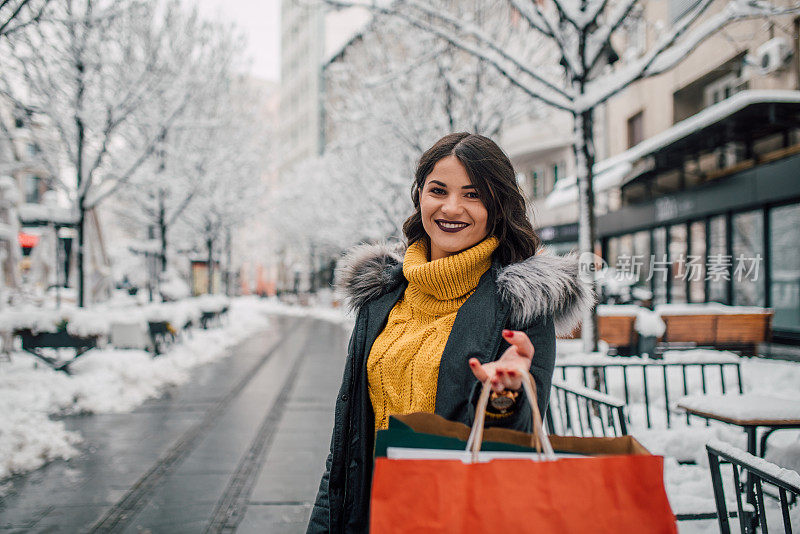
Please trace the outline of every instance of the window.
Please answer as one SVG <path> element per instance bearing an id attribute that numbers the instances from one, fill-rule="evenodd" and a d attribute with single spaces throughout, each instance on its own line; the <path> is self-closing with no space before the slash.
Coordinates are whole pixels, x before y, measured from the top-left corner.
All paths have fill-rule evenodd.
<path id="1" fill-rule="evenodd" d="M 39 146 L 34 143 L 28 143 L 26 149 L 27 147 L 27 152 L 29 157 L 35 157 L 39 152 Z"/>
<path id="2" fill-rule="evenodd" d="M 627 124 L 628 148 L 630 148 L 638 144 L 644 140 L 643 117 L 643 112 L 640 111 L 628 119 Z"/>
<path id="3" fill-rule="evenodd" d="M 21 117 L 17 117 L 16 119 L 15 117 L 15 126 L 18 130 L 19 129 L 23 128 L 25 124 L 23 119 Z"/>
<path id="4" fill-rule="evenodd" d="M 796 247 L 797 235 L 796 230 L 800 225 L 800 204 L 793 204 L 772 209 L 769 214 L 770 220 L 770 294 L 771 298 L 770 305 L 774 309 L 773 328 L 800 332 L 800 248 Z"/>
<path id="5" fill-rule="evenodd" d="M 535 168 L 531 171 L 530 176 L 531 190 L 532 198 L 538 198 L 544 195 L 543 173 L 539 169 Z"/>
<path id="6" fill-rule="evenodd" d="M 710 270 L 707 275 L 708 281 L 708 291 L 707 300 L 727 304 L 728 302 L 728 294 L 726 277 L 723 273 L 726 269 L 723 268 L 729 260 L 727 249 L 727 232 L 726 219 L 724 215 L 720 215 L 712 218 L 709 222 L 709 232 L 707 237 L 708 251 L 707 264 Z"/>
<path id="7" fill-rule="evenodd" d="M 685 224 L 678 224 L 670 227 L 669 232 L 670 237 L 669 242 L 669 249 L 670 273 L 671 277 L 670 284 L 670 303 L 687 303 L 686 286 L 687 232 L 687 228 Z"/>
<path id="8" fill-rule="evenodd" d="M 691 248 L 687 264 L 687 277 L 689 281 L 689 302 L 705 302 L 705 266 L 706 262 L 705 258 L 706 244 L 705 221 L 697 221 L 690 224 L 690 236 Z"/>
<path id="9" fill-rule="evenodd" d="M 669 261 L 667 255 L 667 229 L 664 227 L 653 228 L 653 249 L 652 254 L 653 262 L 650 267 L 652 276 L 653 303 L 657 305 L 667 303 L 667 279 L 669 275 L 668 269 Z"/>
<path id="10" fill-rule="evenodd" d="M 735 215 L 732 219 L 733 247 L 731 263 L 731 276 L 733 280 L 733 305 L 765 306 L 764 259 L 764 232 L 762 211 L 756 210 Z"/>
<path id="11" fill-rule="evenodd" d="M 705 87 L 703 92 L 704 96 L 704 106 L 707 107 L 720 102 L 741 91 L 747 88 L 746 82 L 736 72 L 732 72 L 715 81 L 710 83 Z"/>
<path id="12" fill-rule="evenodd" d="M 28 175 L 25 179 L 25 183 L 24 190 L 26 203 L 39 203 L 41 200 L 40 188 L 41 178 L 33 175 Z"/>
<path id="13" fill-rule="evenodd" d="M 556 185 L 555 184 L 561 176 L 561 173 L 563 173 L 563 164 L 559 163 L 554 163 L 552 167 L 553 181 L 554 186 Z"/>

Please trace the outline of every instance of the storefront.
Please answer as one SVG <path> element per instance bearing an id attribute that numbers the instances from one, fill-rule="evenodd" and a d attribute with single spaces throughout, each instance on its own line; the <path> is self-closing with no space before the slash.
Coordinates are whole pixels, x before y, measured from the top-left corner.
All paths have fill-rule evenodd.
<path id="1" fill-rule="evenodd" d="M 800 155 L 795 155 L 759 165 L 728 176 L 723 180 L 658 197 L 651 201 L 628 206 L 598 218 L 598 232 L 605 260 L 612 266 L 625 269 L 637 260 L 639 282 L 652 290 L 654 303 L 685 303 L 714 301 L 734 305 L 772 307 L 775 312 L 773 324 L 776 339 L 800 341 L 800 182 Z"/>

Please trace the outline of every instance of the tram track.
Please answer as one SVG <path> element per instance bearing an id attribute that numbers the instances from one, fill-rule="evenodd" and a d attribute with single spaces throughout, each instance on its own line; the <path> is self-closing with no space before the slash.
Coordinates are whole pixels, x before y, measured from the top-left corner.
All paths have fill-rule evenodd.
<path id="1" fill-rule="evenodd" d="M 210 409 L 203 418 L 185 432 L 180 437 L 128 490 L 107 512 L 88 529 L 90 533 L 105 533 L 122 531 L 148 503 L 150 498 L 168 475 L 174 471 L 220 419 L 234 400 L 238 397 L 260 371 L 286 342 L 295 330 L 291 329 L 283 329 L 283 334 L 228 392 L 225 396 Z M 294 376 L 290 371 L 289 376 Z"/>

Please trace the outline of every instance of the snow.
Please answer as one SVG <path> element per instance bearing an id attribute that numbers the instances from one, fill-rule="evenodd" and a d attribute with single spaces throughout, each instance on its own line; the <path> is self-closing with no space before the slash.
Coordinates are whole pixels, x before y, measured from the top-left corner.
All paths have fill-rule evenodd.
<path id="1" fill-rule="evenodd" d="M 644 308 L 634 305 L 613 305 L 601 304 L 597 306 L 597 312 L 598 316 L 635 316 Z"/>
<path id="2" fill-rule="evenodd" d="M 643 308 L 637 313 L 634 325 L 635 330 L 642 336 L 661 337 L 666 330 L 666 324 L 657 313 Z"/>
<path id="3" fill-rule="evenodd" d="M 714 302 L 709 303 L 675 304 L 662 304 L 655 307 L 656 314 L 665 315 L 691 315 L 714 314 L 759 314 L 770 313 L 773 311 L 767 308 L 747 306 L 730 306 Z"/>
<path id="4" fill-rule="evenodd" d="M 681 407 L 692 410 L 715 414 L 728 419 L 758 421 L 800 421 L 800 390 L 796 390 L 794 394 L 788 393 L 784 396 L 749 393 L 742 395 L 737 394 L 715 395 L 691 395 L 679 399 L 677 404 Z"/>
<path id="5" fill-rule="evenodd" d="M 191 369 L 230 354 L 229 347 L 268 325 L 267 313 L 275 306 L 254 298 L 245 297 L 232 300 L 229 318 L 223 327 L 208 330 L 196 329 L 192 335 L 173 345 L 158 359 L 143 350 L 97 349 L 88 352 L 71 366 L 71 376 L 38 364 L 28 353 L 14 352 L 9 362 L 0 362 L 0 479 L 37 468 L 55 458 L 67 459 L 76 454 L 80 436 L 66 430 L 62 421 L 54 421 L 49 417 L 83 413 L 115 413 L 131 411 L 146 400 L 161 395 L 165 388 L 184 383 L 191 378 Z"/>
<path id="6" fill-rule="evenodd" d="M 615 405 L 625 405 L 618 398 L 605 394 L 596 390 L 579 385 L 567 383 L 567 382 L 554 378 L 551 383 L 554 385 L 563 388 L 578 394 L 583 395 L 597 401 Z"/>
<path id="7" fill-rule="evenodd" d="M 754 456 L 739 448 L 733 446 L 725 442 L 714 440 L 709 443 L 710 446 L 738 461 L 752 466 L 766 474 L 784 483 L 788 486 L 793 486 L 794 491 L 800 492 L 800 475 L 795 471 L 783 468 L 762 458 Z"/>
<path id="8" fill-rule="evenodd" d="M 50 222 L 59 225 L 75 225 L 78 221 L 78 214 L 76 210 L 72 208 L 42 204 L 37 204 L 25 203 L 18 207 L 19 218 L 23 224 L 28 224 L 36 222 Z"/>
<path id="9" fill-rule="evenodd" d="M 0 330 L 5 332 L 15 330 L 29 329 L 35 333 L 51 333 L 58 332 L 65 324 L 67 332 L 73 335 L 82 337 L 103 335 L 108 333 L 109 328 L 108 315 L 102 311 L 93 309 L 64 308 L 60 310 L 49 310 L 31 307 L 9 308 L 0 312 Z"/>

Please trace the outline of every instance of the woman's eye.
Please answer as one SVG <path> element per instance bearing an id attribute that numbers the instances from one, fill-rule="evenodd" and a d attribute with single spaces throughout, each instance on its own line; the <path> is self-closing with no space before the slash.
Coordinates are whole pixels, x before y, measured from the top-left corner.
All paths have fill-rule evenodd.
<path id="1" fill-rule="evenodd" d="M 466 193 L 467 198 L 474 199 L 479 199 L 480 197 L 478 193 L 473 191 L 474 192 L 470 192 Z"/>
<path id="2" fill-rule="evenodd" d="M 446 192 L 443 188 L 439 187 L 433 187 L 435 188 L 431 188 L 430 191 L 431 193 L 439 195 L 440 194 L 445 194 Z"/>

